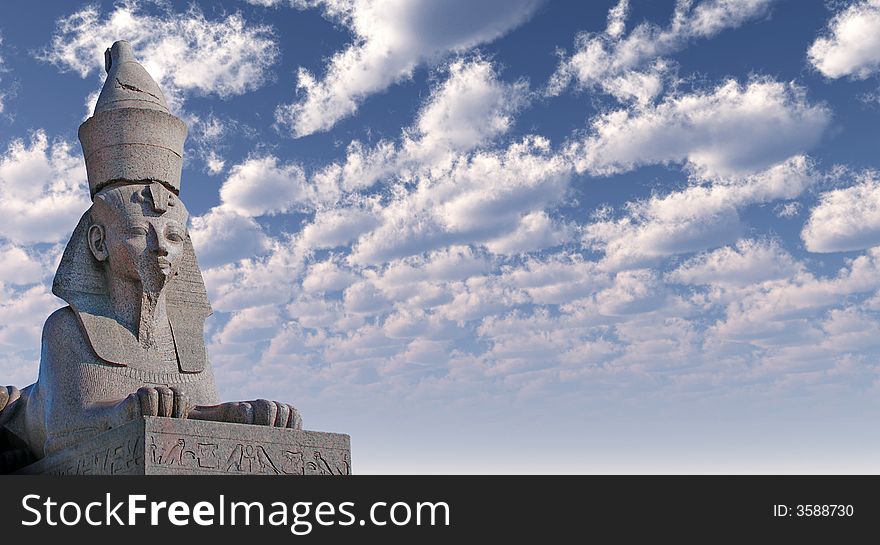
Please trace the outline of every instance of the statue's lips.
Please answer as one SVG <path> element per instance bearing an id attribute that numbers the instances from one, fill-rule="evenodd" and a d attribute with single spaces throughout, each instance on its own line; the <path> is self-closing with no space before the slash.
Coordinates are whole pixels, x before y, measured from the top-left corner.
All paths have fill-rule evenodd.
<path id="1" fill-rule="evenodd" d="M 157 258 L 157 262 L 159 266 L 163 273 L 168 274 L 171 270 L 172 265 L 170 260 L 161 256 Z"/>

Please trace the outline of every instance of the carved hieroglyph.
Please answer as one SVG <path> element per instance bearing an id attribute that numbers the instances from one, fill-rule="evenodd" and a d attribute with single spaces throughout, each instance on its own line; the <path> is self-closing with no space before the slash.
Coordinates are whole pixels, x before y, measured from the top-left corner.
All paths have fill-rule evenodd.
<path id="1" fill-rule="evenodd" d="M 322 475 L 350 475 L 350 443 L 347 435 L 252 426 L 231 426 L 212 422 L 144 417 L 102 434 L 93 441 L 48 457 L 25 468 L 20 472 L 61 475 L 118 474 L 153 475 L 161 474 Z"/>
<path id="2" fill-rule="evenodd" d="M 157 84 L 136 60 L 127 42 L 116 42 L 106 53 L 107 78 L 93 114 L 79 129 L 93 205 L 80 219 L 65 250 L 53 284 L 53 292 L 69 304 L 51 315 L 43 327 L 39 380 L 22 390 L 0 386 L 0 473 L 13 471 L 28 463 L 77 448 L 100 435 L 103 439 L 142 417 L 164 417 L 301 429 L 301 418 L 293 405 L 265 400 L 219 403 L 215 382 L 205 349 L 203 324 L 211 309 L 187 228 L 188 212 L 180 197 L 182 156 L 187 127 L 171 113 Z M 157 467 L 197 467 L 206 471 L 256 467 L 283 473 L 309 470 L 335 472 L 348 463 L 320 451 L 279 450 L 273 442 L 251 443 L 222 440 L 212 443 L 155 432 L 145 446 L 130 438 L 102 454 L 97 451 L 76 463 L 80 473 L 93 462 L 125 467 L 140 456 Z"/>

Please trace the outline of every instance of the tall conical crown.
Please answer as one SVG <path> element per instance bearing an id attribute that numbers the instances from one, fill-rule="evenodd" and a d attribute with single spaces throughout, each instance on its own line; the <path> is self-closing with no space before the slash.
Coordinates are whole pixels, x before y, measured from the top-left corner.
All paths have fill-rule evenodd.
<path id="1" fill-rule="evenodd" d="M 188 128 L 180 119 L 170 114 L 164 96 L 156 83 L 134 57 L 130 44 L 125 41 L 117 41 L 105 53 L 105 66 L 107 76 L 93 115 L 79 127 L 79 137 L 83 150 L 92 197 L 105 186 L 120 181 L 140 182 L 157 181 L 179 194 L 183 147 Z"/>

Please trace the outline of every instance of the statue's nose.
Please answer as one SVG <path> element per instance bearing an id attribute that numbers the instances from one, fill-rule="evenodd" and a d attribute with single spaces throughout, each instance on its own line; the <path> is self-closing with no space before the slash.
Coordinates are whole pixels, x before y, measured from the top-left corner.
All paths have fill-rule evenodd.
<path id="1" fill-rule="evenodd" d="M 168 249 L 168 241 L 164 240 L 164 239 L 157 230 L 155 226 L 151 224 L 149 230 L 149 237 L 150 249 L 156 252 L 160 256 L 167 256 L 169 252 Z"/>

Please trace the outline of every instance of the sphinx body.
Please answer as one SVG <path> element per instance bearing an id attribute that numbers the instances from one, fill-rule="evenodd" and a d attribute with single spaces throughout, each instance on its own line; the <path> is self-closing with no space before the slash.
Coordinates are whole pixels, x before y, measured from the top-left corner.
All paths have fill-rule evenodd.
<path id="1" fill-rule="evenodd" d="M 302 419 L 292 405 L 265 400 L 219 403 L 215 381 L 205 350 L 203 325 L 211 309 L 186 226 L 189 214 L 178 195 L 182 147 L 187 127 L 168 112 L 160 90 L 133 57 L 127 42 L 117 42 L 107 54 L 108 76 L 94 115 L 80 129 L 93 204 L 80 220 L 66 248 L 53 283 L 53 292 L 69 304 L 53 313 L 45 323 L 42 335 L 39 375 L 36 383 L 23 389 L 0 386 L 0 474 L 84 441 L 140 415 L 200 419 L 301 429 Z"/>
<path id="2" fill-rule="evenodd" d="M 6 427 L 27 443 L 30 452 L 38 459 L 142 414 L 187 417 L 191 405 L 217 405 L 216 385 L 206 360 L 189 372 L 181 370 L 178 351 L 197 339 L 183 338 L 179 330 L 176 343 L 168 313 L 168 289 L 181 290 L 174 282 L 184 256 L 186 212 L 182 203 L 166 205 L 172 194 L 163 185 L 126 184 L 101 191 L 75 232 L 56 277 L 56 289 L 73 304 L 51 314 L 43 328 L 38 382 L 23 391 L 16 417 Z M 154 199 L 166 202 L 164 213 L 157 210 Z M 150 394 L 156 396 L 156 410 L 148 406 Z"/>

